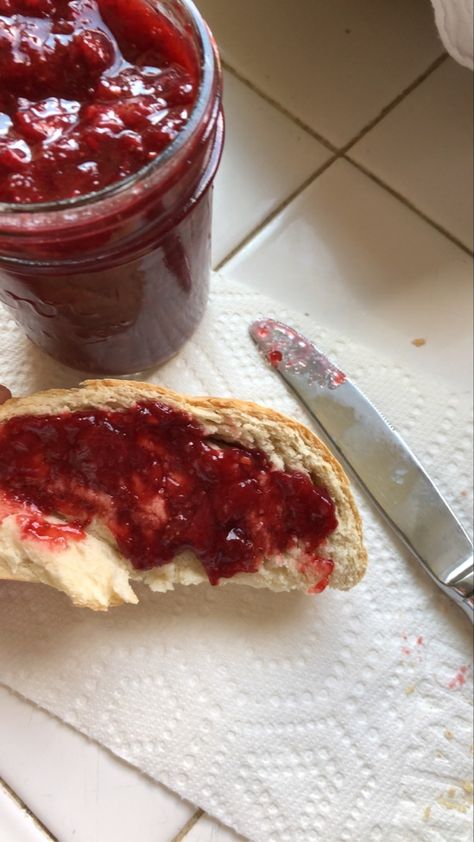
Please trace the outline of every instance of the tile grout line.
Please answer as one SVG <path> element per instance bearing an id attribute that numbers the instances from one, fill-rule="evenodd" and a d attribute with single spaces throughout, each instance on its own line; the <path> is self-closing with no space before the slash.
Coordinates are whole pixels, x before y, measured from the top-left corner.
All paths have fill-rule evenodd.
<path id="1" fill-rule="evenodd" d="M 191 817 L 188 821 L 178 833 L 174 836 L 170 842 L 183 842 L 188 834 L 202 817 L 206 814 L 204 812 L 202 809 L 198 809 Z"/>
<path id="2" fill-rule="evenodd" d="M 297 117 L 244 76 L 227 62 L 223 60 L 223 67 L 259 96 L 333 153 L 324 164 L 315 171 L 306 179 L 232 249 L 212 270 L 220 272 L 227 263 L 243 249 L 295 199 L 335 162 L 342 159 L 355 167 L 426 222 L 470 256 L 474 253 L 459 239 L 430 217 L 407 198 L 353 158 L 347 154 L 357 142 L 367 134 L 448 59 L 448 55 L 444 52 L 433 61 L 426 69 L 389 103 L 347 143 L 339 149 Z"/>
<path id="3" fill-rule="evenodd" d="M 386 105 L 364 126 L 348 141 L 340 147 L 338 147 L 294 114 L 230 64 L 226 60 L 222 60 L 223 68 L 244 84 L 254 93 L 264 100 L 333 153 L 345 154 L 353 146 L 368 133 L 434 72 L 441 65 L 448 59 L 448 54 L 443 52 L 420 74 L 395 97 Z"/>
<path id="4" fill-rule="evenodd" d="M 346 161 L 356 168 L 377 185 L 385 190 L 402 203 L 418 216 L 471 257 L 474 257 L 474 252 L 464 243 L 420 209 L 408 199 L 376 175 L 371 171 L 348 155 L 342 155 L 337 157 L 339 157 Z"/>
<path id="5" fill-rule="evenodd" d="M 285 117 L 289 119 L 300 128 L 310 135 L 322 145 L 334 154 L 338 151 L 337 147 L 291 112 L 284 106 L 257 86 L 247 77 L 237 70 L 224 60 L 222 60 L 222 67 L 247 87 L 254 93 L 269 104 Z"/>
<path id="6" fill-rule="evenodd" d="M 24 813 L 31 819 L 35 826 L 45 834 L 45 838 L 53 842 L 59 842 L 59 841 L 36 815 L 31 810 L 18 794 L 14 791 L 4 779 L 0 777 L 0 786 L 7 793 L 20 809 L 22 813 Z"/>
<path id="7" fill-rule="evenodd" d="M 446 61 L 448 57 L 447 53 L 443 53 L 429 65 L 429 67 L 418 76 L 392 100 L 380 110 L 378 114 L 363 127 L 353 138 L 340 148 L 340 153 L 344 155 L 390 113 L 411 93 L 420 85 L 439 67 Z"/>
<path id="8" fill-rule="evenodd" d="M 256 226 L 217 264 L 213 268 L 213 272 L 220 272 L 228 262 L 239 252 L 244 248 L 294 200 L 322 174 L 327 169 L 337 160 L 342 156 L 338 152 L 329 157 L 318 169 L 314 171 L 293 191 L 282 201 Z"/>
<path id="9" fill-rule="evenodd" d="M 213 272 L 220 272 L 226 265 L 273 221 L 283 210 L 312 184 L 324 172 L 337 161 L 343 160 L 350 164 L 399 201 L 419 217 L 471 257 L 474 253 L 460 240 L 444 228 L 384 181 L 349 156 L 340 151 L 333 155 L 322 165 L 308 177 L 253 229 L 213 267 Z"/>

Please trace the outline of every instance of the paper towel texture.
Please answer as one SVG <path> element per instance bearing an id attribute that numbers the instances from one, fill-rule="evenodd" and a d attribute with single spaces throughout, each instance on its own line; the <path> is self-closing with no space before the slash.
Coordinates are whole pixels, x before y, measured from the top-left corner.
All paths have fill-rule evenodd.
<path id="1" fill-rule="evenodd" d="M 370 563 L 365 581 L 349 593 L 326 592 L 320 597 L 202 586 L 160 596 L 143 589 L 140 606 L 123 606 L 103 615 L 73 608 L 64 596 L 43 586 L 0 583 L 0 681 L 72 725 L 251 839 L 272 842 L 464 842 L 471 839 L 473 738 L 472 733 L 470 625 L 464 614 L 436 590 L 359 493 Z M 415 449 L 464 523 L 470 523 L 472 446 L 470 409 L 466 399 L 421 381 L 398 367 L 243 288 L 215 278 L 209 310 L 198 332 L 177 357 L 148 378 L 183 392 L 232 395 L 262 402 L 310 424 L 309 418 L 276 375 L 265 368 L 246 332 L 251 319 L 265 315 L 288 321 L 312 337 L 366 392 Z M 42 356 L 27 343 L 4 310 L 0 310 L 0 380 L 19 394 L 47 387 L 76 385 L 79 376 Z"/>

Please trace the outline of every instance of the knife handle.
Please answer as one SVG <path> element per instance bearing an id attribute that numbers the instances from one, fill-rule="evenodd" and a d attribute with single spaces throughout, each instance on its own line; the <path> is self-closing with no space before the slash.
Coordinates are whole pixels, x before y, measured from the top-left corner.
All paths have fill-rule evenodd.
<path id="1" fill-rule="evenodd" d="M 470 597 L 462 600 L 461 606 L 465 612 L 470 618 L 472 623 L 474 624 L 474 597 Z"/>
<path id="2" fill-rule="evenodd" d="M 446 591 L 457 603 L 470 618 L 474 624 L 474 567 L 472 557 L 467 563 L 462 566 L 462 572 L 453 578 L 445 589 Z"/>

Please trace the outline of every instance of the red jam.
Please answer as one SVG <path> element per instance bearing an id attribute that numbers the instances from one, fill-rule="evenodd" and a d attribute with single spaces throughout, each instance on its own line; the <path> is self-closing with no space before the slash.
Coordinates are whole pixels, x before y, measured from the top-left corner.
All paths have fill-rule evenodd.
<path id="1" fill-rule="evenodd" d="M 288 551 L 297 542 L 304 552 L 303 568 L 317 593 L 327 585 L 334 564 L 320 555 L 321 546 L 337 525 L 334 503 L 324 488 L 315 485 L 303 472 L 276 470 L 262 451 L 226 444 L 207 435 L 189 415 L 157 402 L 145 402 L 125 411 L 81 411 L 58 416 L 16 417 L 0 426 L 0 489 L 10 502 L 4 517 L 16 503 L 23 513 L 25 504 L 46 515 L 65 518 L 73 540 L 79 540 L 83 529 L 97 516 L 108 526 L 120 549 L 136 569 L 145 570 L 165 564 L 178 553 L 191 548 L 201 560 L 212 584 L 241 572 L 256 572 L 264 557 Z M 48 539 L 47 525 L 30 527 L 29 538 Z M 54 526 L 51 541 L 58 536 Z"/>
<path id="2" fill-rule="evenodd" d="M 50 546 L 61 548 L 65 548 L 70 540 L 81 541 L 86 537 L 83 528 L 72 523 L 68 523 L 60 524 L 48 522 L 40 514 L 29 516 L 19 515 L 18 520 L 22 537 L 27 540 L 32 538 L 39 541 L 47 543 Z"/>
<path id="3" fill-rule="evenodd" d="M 275 349 L 268 352 L 268 360 L 273 367 L 277 367 L 281 363 L 283 359 L 283 355 L 279 350 Z"/>
<path id="4" fill-rule="evenodd" d="M 43 202 L 80 196 L 95 192 L 136 172 L 155 158 L 173 140 L 186 124 L 195 101 L 198 84 L 198 66 L 182 35 L 143 0 L 0 0 L 0 201 L 11 203 Z"/>
<path id="5" fill-rule="evenodd" d="M 223 147 L 222 81 L 217 49 L 206 25 L 190 0 L 0 0 L 0 298 L 34 344 L 65 365 L 91 373 L 118 375 L 142 372 L 174 355 L 193 332 L 205 312 L 210 270 L 212 185 Z"/>

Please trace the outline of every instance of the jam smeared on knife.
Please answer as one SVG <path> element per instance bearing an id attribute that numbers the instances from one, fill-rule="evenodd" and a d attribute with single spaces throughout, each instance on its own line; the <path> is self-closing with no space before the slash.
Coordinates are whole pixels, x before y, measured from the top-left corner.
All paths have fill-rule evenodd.
<path id="1" fill-rule="evenodd" d="M 301 569 L 312 573 L 315 593 L 326 587 L 334 564 L 320 555 L 324 541 L 337 527 L 334 503 L 324 488 L 316 486 L 304 472 L 275 469 L 263 452 L 212 439 L 190 415 L 159 402 L 144 402 L 122 411 L 90 410 L 51 416 L 18 416 L 0 425 L 0 492 L 9 500 L 3 518 L 17 505 L 24 519 L 25 504 L 47 516 L 61 516 L 72 528 L 72 540 L 80 540 L 80 532 L 97 517 L 107 525 L 123 554 L 136 569 L 145 570 L 165 564 L 181 551 L 192 549 L 201 560 L 212 585 L 241 572 L 256 572 L 265 557 L 291 550 L 296 541 L 305 551 Z M 48 533 L 39 516 L 28 536 L 33 540 L 47 540 Z"/>
<path id="2" fill-rule="evenodd" d="M 0 201 L 11 203 L 34 203 L 77 197 L 95 192 L 138 171 L 160 154 L 186 125 L 196 99 L 199 77 L 198 61 L 188 43 L 187 36 L 176 29 L 166 17 L 142 0 L 0 0 Z"/>
<path id="3" fill-rule="evenodd" d="M 255 321 L 250 327 L 250 334 L 264 358 L 276 369 L 281 363 L 287 371 L 304 377 L 310 386 L 316 386 L 332 390 L 336 389 L 346 381 L 346 374 L 334 365 L 326 356 L 319 351 L 315 345 L 294 329 L 283 323 L 269 318 Z"/>

